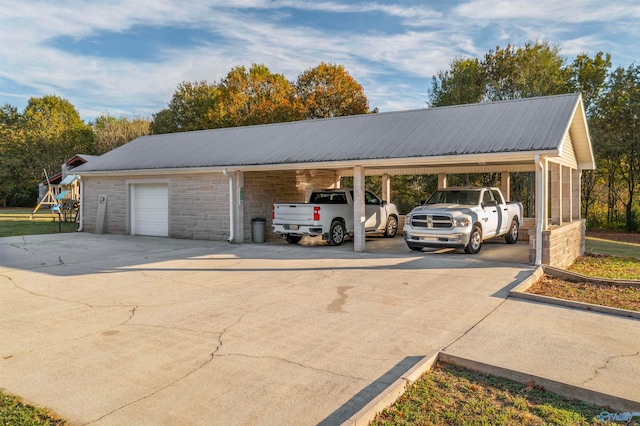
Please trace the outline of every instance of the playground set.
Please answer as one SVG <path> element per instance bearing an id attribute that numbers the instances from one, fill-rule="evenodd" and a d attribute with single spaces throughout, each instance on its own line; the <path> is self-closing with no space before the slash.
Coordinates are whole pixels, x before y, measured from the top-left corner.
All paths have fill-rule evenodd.
<path id="1" fill-rule="evenodd" d="M 48 206 L 56 222 L 56 214 L 59 223 L 66 222 L 77 222 L 79 218 L 78 214 L 80 205 L 80 177 L 74 174 L 66 176 L 59 184 L 52 184 L 49 179 L 45 170 L 45 175 L 47 183 L 47 191 L 38 204 L 30 216 L 32 220 L 34 215 L 42 206 Z"/>

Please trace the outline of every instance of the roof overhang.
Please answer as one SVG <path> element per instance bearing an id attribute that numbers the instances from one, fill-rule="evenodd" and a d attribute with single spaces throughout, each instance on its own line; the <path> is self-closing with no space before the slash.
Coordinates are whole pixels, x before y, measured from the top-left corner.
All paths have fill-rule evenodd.
<path id="1" fill-rule="evenodd" d="M 554 149 L 543 151 L 537 151 L 475 154 L 387 159 L 349 160 L 326 162 L 288 163 L 253 165 L 237 165 L 202 167 L 148 169 L 97 171 L 89 171 L 81 172 L 82 176 L 112 176 L 197 174 L 217 172 L 222 173 L 223 170 L 242 171 L 265 171 L 286 170 L 317 169 L 344 170 L 346 174 L 350 174 L 353 167 L 360 166 L 368 170 L 370 175 L 375 170 L 380 170 L 380 173 L 397 174 L 417 174 L 407 169 L 431 170 L 434 174 L 445 170 L 450 173 L 456 173 L 456 170 L 464 170 L 468 172 L 470 168 L 483 172 L 500 171 L 526 171 L 533 170 L 536 155 L 552 157 L 559 155 L 559 150 Z"/>

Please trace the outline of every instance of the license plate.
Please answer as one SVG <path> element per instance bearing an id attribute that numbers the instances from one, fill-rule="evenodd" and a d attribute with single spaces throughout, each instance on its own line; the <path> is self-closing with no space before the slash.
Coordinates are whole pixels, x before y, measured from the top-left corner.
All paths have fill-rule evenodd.
<path id="1" fill-rule="evenodd" d="M 298 225 L 289 225 L 289 229 L 292 230 L 298 230 Z"/>

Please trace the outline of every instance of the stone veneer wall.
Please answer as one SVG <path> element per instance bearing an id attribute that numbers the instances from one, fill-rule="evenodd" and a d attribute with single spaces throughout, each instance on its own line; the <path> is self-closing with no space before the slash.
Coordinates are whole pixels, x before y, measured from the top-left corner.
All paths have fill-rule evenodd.
<path id="1" fill-rule="evenodd" d="M 585 239 L 586 221 L 582 219 L 548 230 L 542 232 L 542 263 L 551 266 L 559 268 L 565 268 L 571 265 L 578 257 L 583 255 L 585 250 Z M 532 231 L 530 238 L 530 249 L 529 260 L 531 264 L 535 264 L 535 250 L 536 244 L 535 237 L 535 232 Z"/>
<path id="2" fill-rule="evenodd" d="M 338 180 L 335 171 L 325 170 L 298 170 L 294 171 L 276 171 L 244 172 L 244 242 L 250 242 L 252 238 L 251 231 L 252 218 L 266 218 L 265 234 L 266 240 L 276 240 L 280 237 L 272 232 L 272 204 L 277 203 L 305 203 L 312 190 L 334 188 Z"/>
<path id="3" fill-rule="evenodd" d="M 126 222 L 127 218 L 127 202 L 126 179 L 122 177 L 100 177 L 82 176 L 83 191 L 81 208 L 83 223 L 83 231 L 91 232 L 95 232 L 97 218 L 98 202 L 98 198 L 100 194 L 107 194 L 104 224 L 106 233 L 125 234 L 127 226 Z"/>
<path id="4" fill-rule="evenodd" d="M 229 198 L 228 179 L 219 173 L 167 176 L 147 176 L 143 178 L 111 177 L 83 177 L 84 192 L 83 201 L 83 231 L 95 232 L 99 194 L 107 194 L 105 221 L 105 233 L 127 234 L 128 230 L 128 189 L 127 182 L 131 183 L 157 180 L 169 182 L 169 237 L 179 238 L 226 241 L 229 235 L 229 211 L 228 202 Z"/>

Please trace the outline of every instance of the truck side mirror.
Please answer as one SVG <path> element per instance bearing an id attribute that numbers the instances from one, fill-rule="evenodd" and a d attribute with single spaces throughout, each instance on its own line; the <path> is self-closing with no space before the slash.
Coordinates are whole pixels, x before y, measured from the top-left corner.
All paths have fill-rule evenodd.
<path id="1" fill-rule="evenodd" d="M 389 203 L 385 200 L 381 200 L 381 205 L 383 206 L 388 204 Z"/>

